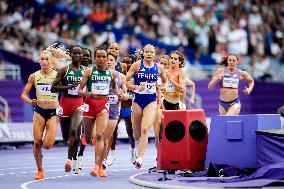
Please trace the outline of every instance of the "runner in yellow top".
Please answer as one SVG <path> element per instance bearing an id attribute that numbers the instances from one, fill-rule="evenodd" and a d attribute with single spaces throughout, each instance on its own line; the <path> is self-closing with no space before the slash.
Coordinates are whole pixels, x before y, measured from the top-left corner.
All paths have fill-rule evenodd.
<path id="1" fill-rule="evenodd" d="M 42 144 L 45 149 L 50 149 L 54 143 L 57 131 L 57 122 L 56 109 L 58 106 L 58 95 L 50 91 L 52 83 L 56 76 L 57 72 L 53 70 L 52 63 L 53 56 L 51 52 L 45 50 L 40 53 L 40 60 L 39 60 L 41 68 L 40 70 L 34 73 L 29 76 L 28 81 L 23 90 L 21 97 L 25 102 L 33 105 L 34 107 L 33 125 L 34 147 L 33 151 L 35 160 L 37 165 L 38 171 L 34 179 L 43 179 L 44 177 L 42 165 L 42 159 L 43 157 L 41 149 Z M 28 95 L 33 85 L 35 85 L 36 91 L 36 99 L 31 99 Z M 45 134 L 43 138 L 43 136 L 45 129 Z"/>

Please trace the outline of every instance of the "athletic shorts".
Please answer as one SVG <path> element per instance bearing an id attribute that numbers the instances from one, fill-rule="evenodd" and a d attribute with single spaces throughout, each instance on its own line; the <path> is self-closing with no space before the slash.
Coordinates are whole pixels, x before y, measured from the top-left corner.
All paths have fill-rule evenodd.
<path id="1" fill-rule="evenodd" d="M 225 110 L 226 111 L 228 111 L 230 107 L 231 108 L 233 106 L 235 106 L 236 109 L 241 109 L 241 104 L 239 98 L 237 98 L 231 101 L 226 102 L 226 101 L 219 100 L 219 105 L 223 107 Z"/>
<path id="2" fill-rule="evenodd" d="M 169 102 L 164 99 L 163 102 L 163 103 L 165 110 L 179 110 L 180 109 L 179 104 L 179 103 L 174 104 Z"/>
<path id="3" fill-rule="evenodd" d="M 59 116 L 64 117 L 70 117 L 72 113 L 76 112 L 74 111 L 79 111 L 83 112 L 85 108 L 84 102 L 82 97 L 74 98 L 62 96 L 60 100 L 60 107 L 61 107 L 59 111 L 60 112 Z"/>
<path id="4" fill-rule="evenodd" d="M 89 98 L 89 97 L 85 99 L 85 102 L 88 107 L 84 113 L 84 117 L 95 118 L 98 114 L 103 113 L 109 114 L 109 107 L 108 96 L 100 98 Z"/>
<path id="5" fill-rule="evenodd" d="M 46 121 L 52 117 L 57 115 L 56 113 L 56 109 L 46 109 L 42 108 L 37 105 L 35 105 L 34 108 L 34 112 L 36 112 L 42 116 L 45 120 Z"/>
<path id="6" fill-rule="evenodd" d="M 110 104 L 109 113 L 109 120 L 118 120 L 120 113 L 120 109 L 119 104 Z"/>
<path id="7" fill-rule="evenodd" d="M 120 114 L 123 119 L 128 117 L 131 116 L 132 110 L 132 108 L 121 108 L 120 113 Z"/>

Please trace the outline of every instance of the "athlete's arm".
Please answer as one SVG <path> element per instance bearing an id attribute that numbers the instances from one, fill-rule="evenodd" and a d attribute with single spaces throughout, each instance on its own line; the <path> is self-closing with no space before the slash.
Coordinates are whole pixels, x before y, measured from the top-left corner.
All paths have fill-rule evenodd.
<path id="1" fill-rule="evenodd" d="M 166 87 L 168 80 L 166 76 L 165 70 L 164 70 L 163 66 L 159 65 L 158 64 L 158 68 L 162 83 L 161 85 L 161 89 L 164 89 Z"/>
<path id="2" fill-rule="evenodd" d="M 79 95 L 84 97 L 87 96 L 91 96 L 91 92 L 84 91 L 84 88 L 86 85 L 90 76 L 91 70 L 91 68 L 87 68 L 84 73 L 82 80 L 81 80 L 78 92 Z"/>
<path id="3" fill-rule="evenodd" d="M 245 71 L 241 71 L 240 74 L 241 79 L 245 79 L 249 84 L 249 87 L 244 87 L 246 88 L 242 91 L 247 95 L 249 95 L 251 92 L 254 86 L 254 81 L 250 75 Z"/>
<path id="4" fill-rule="evenodd" d="M 28 81 L 24 88 L 22 92 L 21 97 L 23 101 L 29 104 L 36 105 L 37 103 L 37 99 L 30 99 L 28 95 L 35 81 L 35 75 L 34 73 L 30 75 L 28 79 Z"/>
<path id="5" fill-rule="evenodd" d="M 168 77 L 168 81 L 172 83 L 176 90 L 183 92 L 185 91 L 185 74 L 183 70 L 180 70 L 179 75 L 179 82 L 177 82 L 170 77 Z"/>
<path id="6" fill-rule="evenodd" d="M 127 92 L 127 88 L 126 83 L 127 85 L 126 78 L 123 74 L 121 79 L 122 81 L 122 87 L 121 85 L 123 94 L 123 100 L 128 100 L 130 97 Z"/>
<path id="7" fill-rule="evenodd" d="M 224 73 L 224 69 L 222 68 L 218 68 L 214 74 L 211 80 L 208 85 L 209 90 L 210 89 L 213 89 L 218 82 L 223 78 Z"/>
<path id="8" fill-rule="evenodd" d="M 116 94 L 120 99 L 122 96 L 122 95 L 120 91 L 118 90 L 117 81 L 116 83 L 117 79 L 117 75 L 119 74 L 115 74 L 117 73 L 113 70 L 111 70 L 112 74 L 112 76 L 113 76 L 110 84 L 113 90 L 114 94 Z"/>
<path id="9" fill-rule="evenodd" d="M 127 69 L 127 64 L 125 63 L 120 63 L 122 69 L 122 73 L 126 73 Z"/>
<path id="10" fill-rule="evenodd" d="M 131 66 L 129 70 L 126 75 L 126 81 L 128 82 L 130 79 L 131 78 L 136 74 L 140 66 L 140 60 L 135 62 L 131 65 Z"/>
<path id="11" fill-rule="evenodd" d="M 195 94 L 195 84 L 192 80 L 188 79 L 186 79 L 186 85 L 190 87 L 191 95 L 189 102 L 190 104 L 194 104 Z"/>
<path id="12" fill-rule="evenodd" d="M 52 84 L 51 91 L 51 92 L 55 93 L 53 92 L 63 92 L 69 89 L 77 86 L 78 84 L 79 86 L 79 82 L 75 82 L 71 85 L 65 86 L 60 85 L 60 82 L 66 73 L 67 72 L 67 68 L 69 67 L 65 66 L 59 70 L 56 77 L 53 82 Z"/>

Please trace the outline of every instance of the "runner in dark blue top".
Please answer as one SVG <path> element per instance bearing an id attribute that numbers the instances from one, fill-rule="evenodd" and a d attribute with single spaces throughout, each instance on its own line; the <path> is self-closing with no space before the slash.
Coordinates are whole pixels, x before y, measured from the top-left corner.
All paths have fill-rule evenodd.
<path id="1" fill-rule="evenodd" d="M 142 162 L 142 158 L 146 149 L 148 142 L 149 129 L 153 124 L 157 109 L 157 97 L 156 93 L 157 89 L 157 84 L 158 76 L 160 76 L 162 81 L 162 89 L 166 85 L 166 81 L 167 81 L 163 67 L 154 62 L 155 54 L 155 46 L 148 44 L 144 46 L 142 60 L 139 60 L 132 65 L 126 76 L 126 80 L 129 81 L 133 76 L 134 80 L 133 88 L 135 89 L 135 98 L 132 105 L 132 122 L 135 141 L 140 140 L 139 143 L 138 156 L 135 163 L 136 168 L 141 168 Z"/>

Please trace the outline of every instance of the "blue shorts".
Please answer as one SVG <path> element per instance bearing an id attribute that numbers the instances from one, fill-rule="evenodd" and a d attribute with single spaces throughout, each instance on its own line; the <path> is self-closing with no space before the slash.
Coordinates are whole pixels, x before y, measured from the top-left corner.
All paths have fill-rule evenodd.
<path id="1" fill-rule="evenodd" d="M 156 94 L 152 94 L 148 95 L 143 94 L 135 93 L 135 99 L 132 101 L 138 104 L 141 108 L 142 110 L 148 105 L 153 102 L 155 102 L 157 97 L 156 98 Z"/>
<path id="2" fill-rule="evenodd" d="M 132 110 L 131 108 L 121 108 L 120 113 L 122 119 L 123 117 L 123 119 L 128 117 L 131 116 Z"/>
<path id="3" fill-rule="evenodd" d="M 221 100 L 219 100 L 219 105 L 223 107 L 225 110 L 226 111 L 228 111 L 230 107 L 238 103 L 239 105 L 240 103 L 240 102 L 239 98 L 237 98 L 231 101 L 226 102 Z"/>

